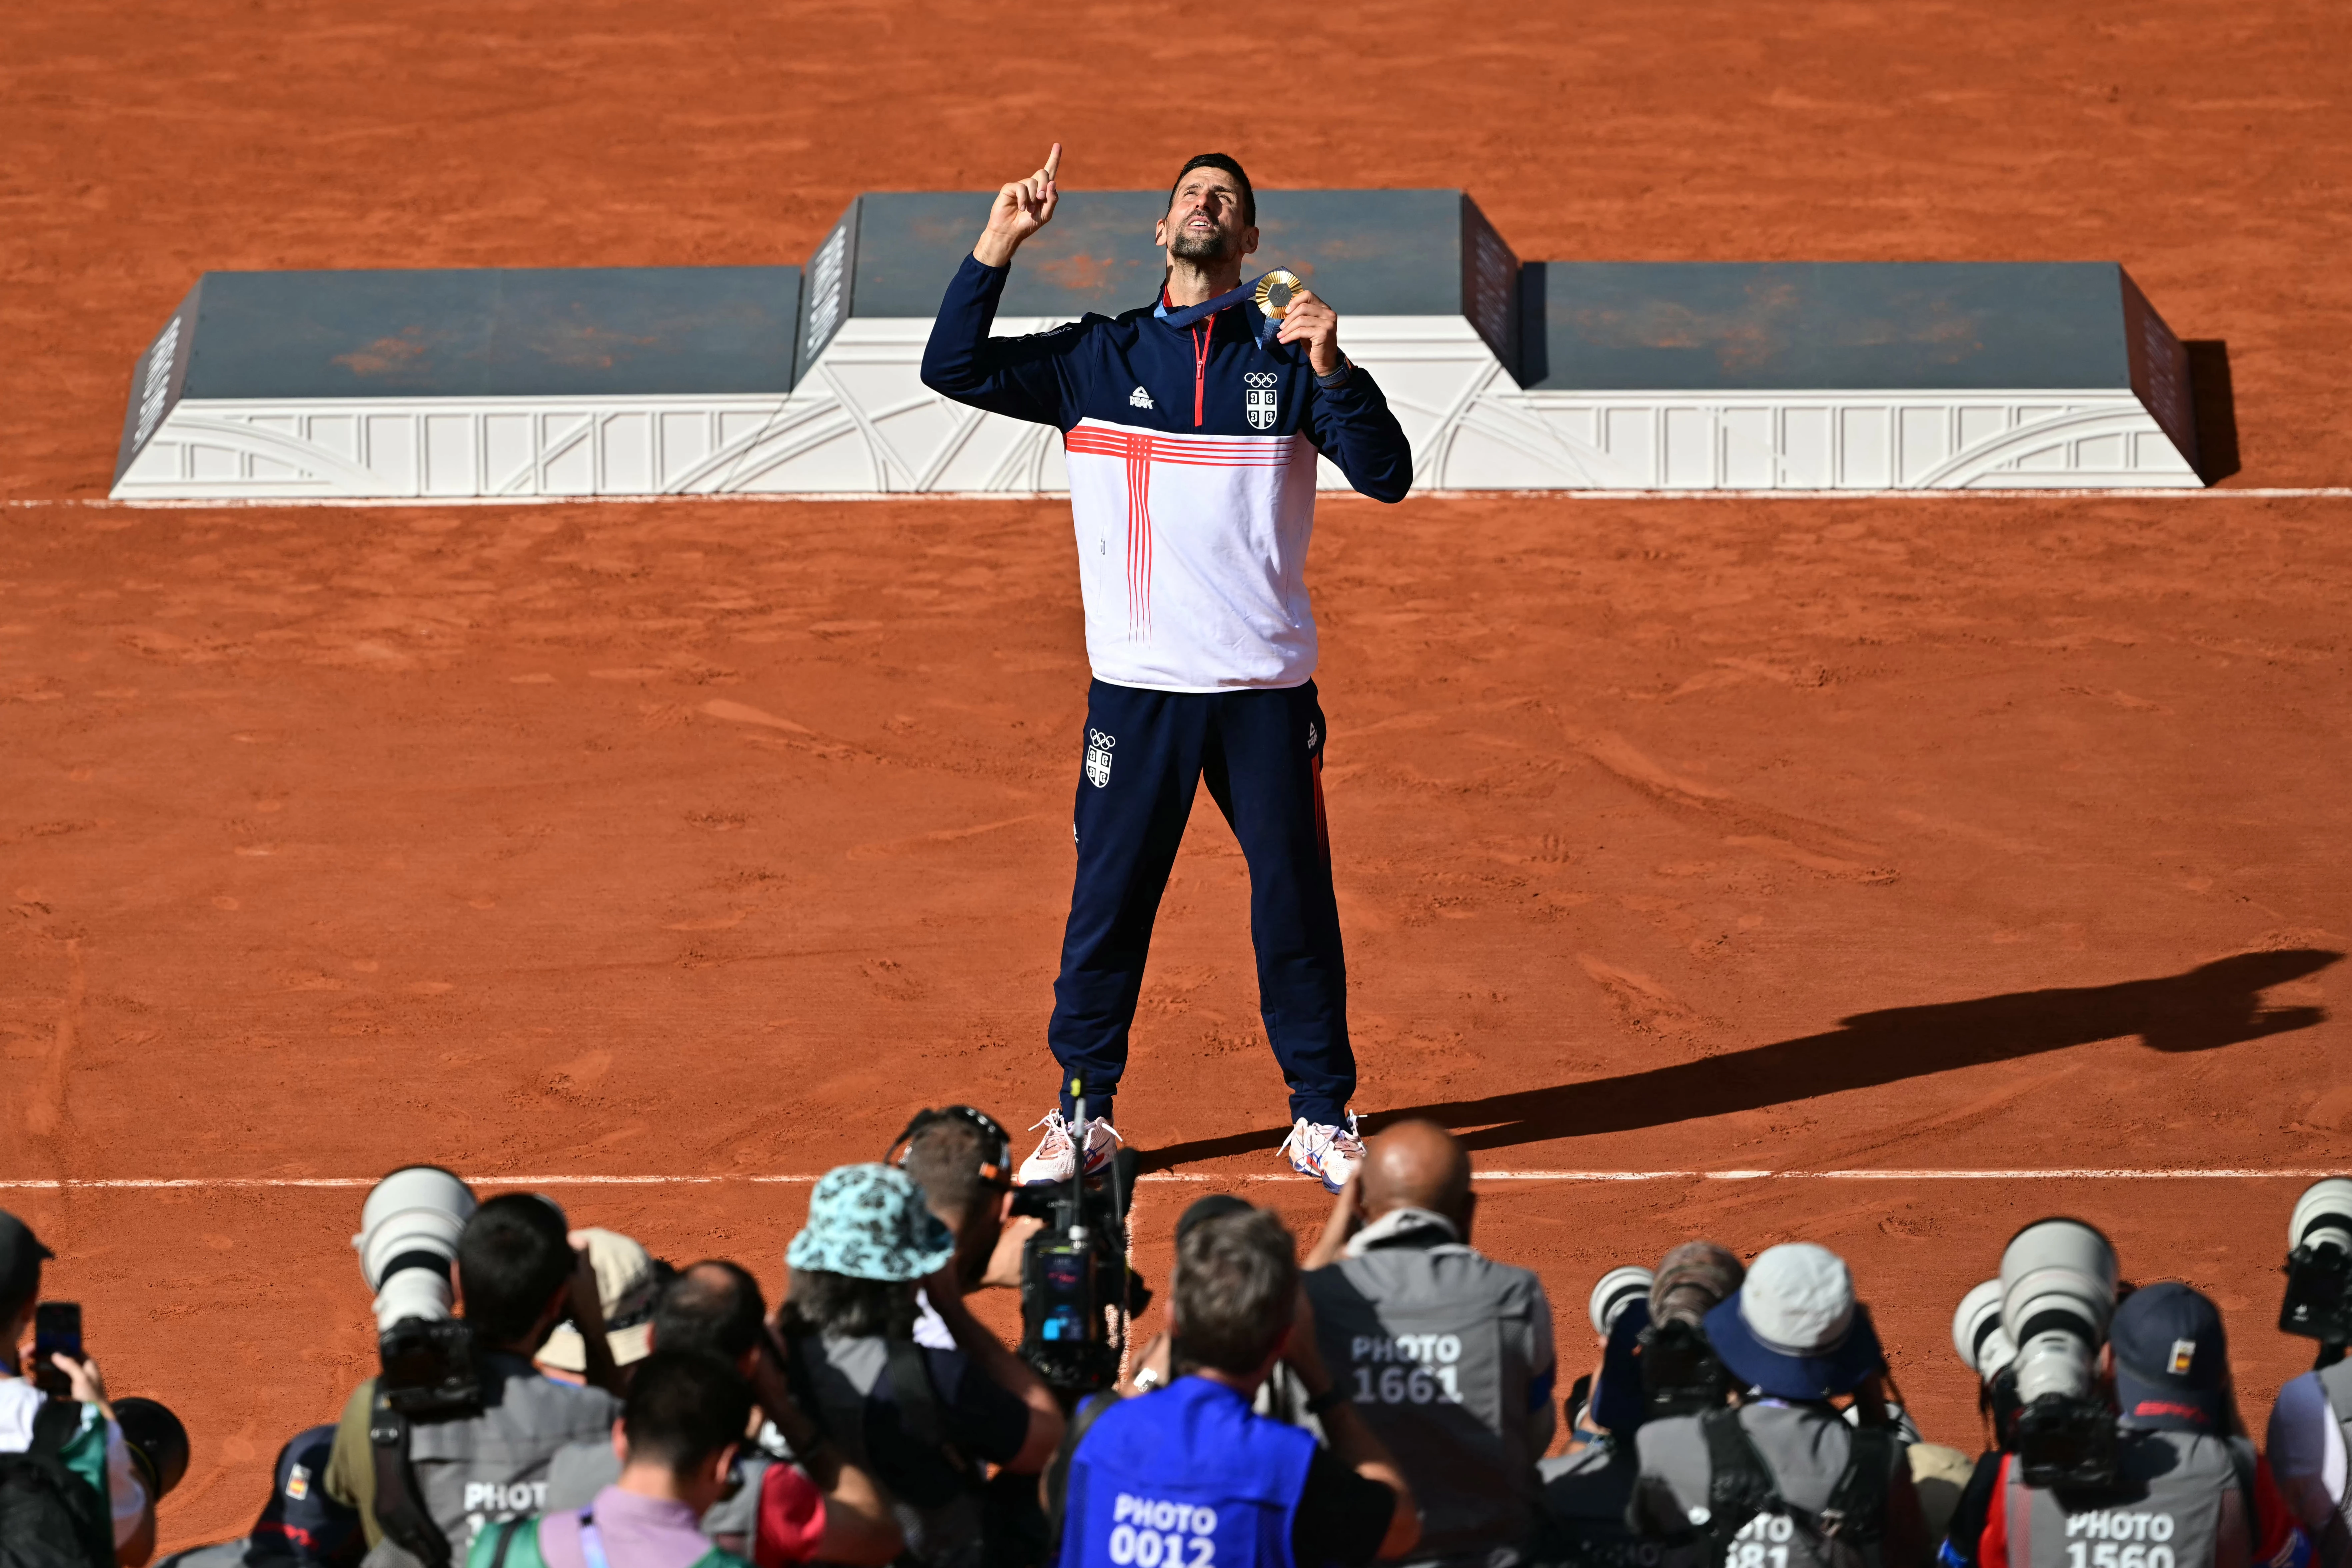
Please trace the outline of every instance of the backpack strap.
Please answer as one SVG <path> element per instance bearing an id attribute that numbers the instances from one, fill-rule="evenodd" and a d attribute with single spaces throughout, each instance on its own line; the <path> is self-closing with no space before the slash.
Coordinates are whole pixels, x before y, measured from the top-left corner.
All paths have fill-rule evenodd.
<path id="1" fill-rule="evenodd" d="M 2257 1458 L 2254 1444 L 2246 1437 L 2229 1437 L 2225 1442 L 2237 1484 L 2242 1496 L 2248 1541 L 2249 1564 L 2260 1564 L 2262 1560 L 2263 1532 L 2256 1482 Z"/>
<path id="2" fill-rule="evenodd" d="M 927 1448 L 943 1447 L 945 1440 L 936 1395 L 921 1352 L 912 1342 L 893 1339 L 886 1342 L 887 1370 L 903 1433 Z"/>
<path id="3" fill-rule="evenodd" d="M 58 1398 L 45 1398 L 38 1406 L 33 1421 L 31 1438 L 26 1452 L 63 1462 L 68 1448 L 79 1434 L 84 1421 L 79 1403 Z"/>
<path id="4" fill-rule="evenodd" d="M 1823 1540 L 1841 1542 L 1866 1550 L 1883 1539 L 1891 1469 L 1895 1460 L 1895 1436 L 1890 1428 L 1873 1425 L 1852 1429 L 1849 1459 L 1824 1506 L 1811 1520 L 1815 1531 Z"/>
<path id="5" fill-rule="evenodd" d="M 1789 1510 L 1768 1464 L 1756 1449 L 1733 1407 L 1705 1410 L 1696 1419 L 1709 1457 L 1707 1518 L 1694 1532 L 1705 1542 L 1711 1563 L 1721 1564 L 1738 1532 L 1759 1513 Z"/>
<path id="6" fill-rule="evenodd" d="M 864 1402 L 827 1363 L 826 1353 L 819 1335 L 789 1335 L 788 1382 L 796 1400 L 814 1415 L 825 1436 L 831 1437 L 851 1462 L 871 1469 L 864 1432 Z"/>
<path id="7" fill-rule="evenodd" d="M 1078 1446 L 1102 1415 L 1120 1403 L 1120 1395 L 1107 1392 L 1084 1396 L 1074 1409 L 1063 1438 L 1045 1474 L 1045 1506 L 1049 1523 L 1048 1544 L 1044 1562 L 1049 1565 L 1059 1562 L 1071 1464 Z"/>
<path id="8" fill-rule="evenodd" d="M 374 1514 L 385 1536 L 431 1568 L 451 1568 L 451 1542 L 421 1503 L 410 1462 L 411 1427 L 407 1415 L 393 1408 L 379 1387 L 370 1413 L 369 1437 L 375 1483 Z"/>

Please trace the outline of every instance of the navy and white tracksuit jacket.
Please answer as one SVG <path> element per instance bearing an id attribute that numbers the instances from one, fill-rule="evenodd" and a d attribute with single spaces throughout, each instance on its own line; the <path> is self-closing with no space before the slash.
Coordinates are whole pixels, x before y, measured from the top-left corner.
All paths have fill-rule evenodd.
<path id="1" fill-rule="evenodd" d="M 1064 431 L 1093 685 L 1074 824 L 1079 858 L 1048 1040 L 1064 1075 L 1084 1078 L 1091 1114 L 1108 1114 L 1122 1071 L 1153 922 L 1198 784 L 1205 779 L 1248 859 L 1262 1016 L 1291 1090 L 1292 1116 L 1339 1123 L 1356 1080 L 1346 1026 L 1345 977 L 1319 779 L 1326 729 L 1312 681 L 1318 647 L 1303 573 L 1314 515 L 1317 453 L 1330 458 L 1360 493 L 1394 502 L 1412 481 L 1411 448 L 1376 384 L 1360 367 L 1323 386 L 1301 346 L 1274 342 L 1275 323 L 1242 306 L 1185 329 L 1168 325 L 1164 302 L 1014 339 L 988 335 L 1008 274 L 968 256 L 949 287 L 922 361 L 924 384 L 961 403 Z"/>

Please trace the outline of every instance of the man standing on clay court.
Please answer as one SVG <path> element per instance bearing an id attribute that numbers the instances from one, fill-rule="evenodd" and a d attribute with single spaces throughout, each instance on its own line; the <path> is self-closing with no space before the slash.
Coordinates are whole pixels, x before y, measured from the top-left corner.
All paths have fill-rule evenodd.
<path id="1" fill-rule="evenodd" d="M 1118 1137 L 1110 1125 L 1154 920 L 1199 784 L 1204 780 L 1242 847 L 1249 869 L 1262 1017 L 1290 1089 L 1290 1163 L 1337 1193 L 1362 1159 L 1349 1106 L 1356 1078 L 1346 1023 L 1345 974 L 1319 779 L 1326 729 L 1313 681 L 1318 639 L 1302 574 L 1313 521 L 1318 451 L 1362 494 L 1394 502 L 1409 489 L 1412 453 L 1379 388 L 1338 349 L 1336 313 L 1302 289 L 1277 321 L 1254 304 L 1241 268 L 1258 244 L 1254 191 L 1239 163 L 1220 153 L 1192 157 L 1181 171 L 1155 234 L 1168 268 L 1159 300 L 1112 320 L 1095 314 L 1043 334 L 998 340 L 988 335 L 1016 249 L 1052 218 L 1060 145 L 1038 172 L 1001 188 L 983 233 L 950 285 L 922 360 L 923 383 L 956 401 L 1065 432 L 1092 683 L 1074 827 L 1078 859 L 1048 1040 L 1061 1071 L 1062 1103 L 1041 1122 L 1045 1136 L 1019 1172 L 1024 1184 L 1060 1181 L 1106 1166 Z M 1089 1119 L 1079 1127 L 1068 1089 L 1073 1075 L 1084 1080 Z"/>

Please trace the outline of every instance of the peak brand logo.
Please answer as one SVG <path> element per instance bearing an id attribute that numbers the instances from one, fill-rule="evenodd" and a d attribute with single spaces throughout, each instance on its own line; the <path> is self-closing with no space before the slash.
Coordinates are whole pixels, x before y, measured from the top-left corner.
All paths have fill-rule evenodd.
<path id="1" fill-rule="evenodd" d="M 1278 413 L 1276 388 L 1279 378 L 1272 373 L 1251 372 L 1244 374 L 1245 392 L 1244 411 L 1248 422 L 1255 430 L 1271 430 L 1276 422 Z"/>
<path id="2" fill-rule="evenodd" d="M 1134 388 L 1128 400 L 1130 406 L 1149 410 L 1156 409 L 1156 405 L 1146 389 L 1139 384 Z"/>

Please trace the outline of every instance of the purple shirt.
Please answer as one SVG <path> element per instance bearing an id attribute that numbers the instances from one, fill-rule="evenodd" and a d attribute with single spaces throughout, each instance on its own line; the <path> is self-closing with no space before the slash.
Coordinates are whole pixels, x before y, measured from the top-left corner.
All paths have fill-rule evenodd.
<path id="1" fill-rule="evenodd" d="M 598 1491 L 590 1508 L 611 1568 L 688 1568 L 713 1552 L 713 1542 L 699 1531 L 698 1514 L 686 1503 L 645 1497 L 611 1486 Z M 588 1568 L 581 1542 L 580 1513 L 563 1510 L 541 1517 L 538 1542 L 547 1568 Z"/>

